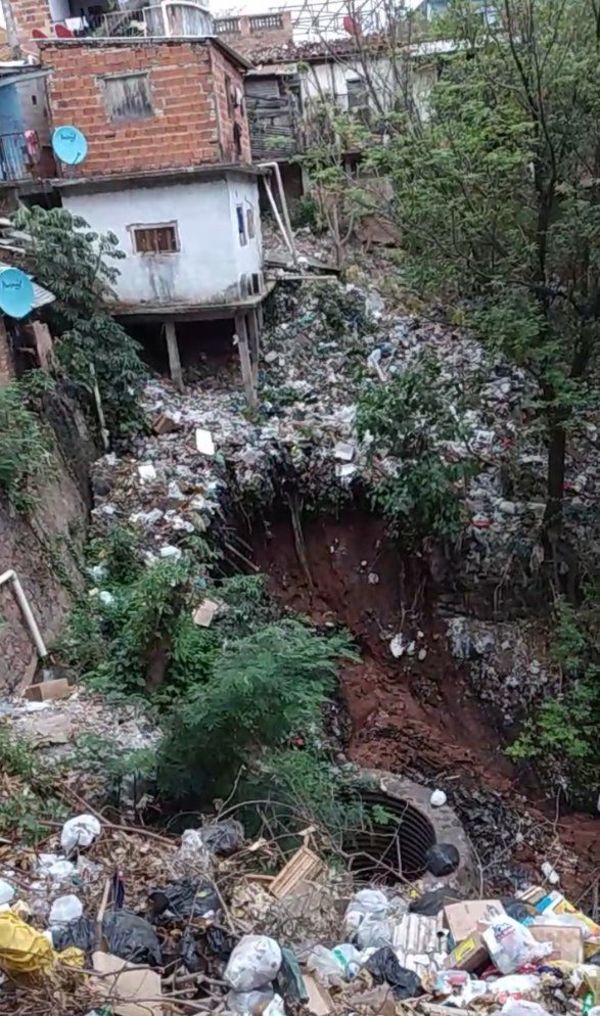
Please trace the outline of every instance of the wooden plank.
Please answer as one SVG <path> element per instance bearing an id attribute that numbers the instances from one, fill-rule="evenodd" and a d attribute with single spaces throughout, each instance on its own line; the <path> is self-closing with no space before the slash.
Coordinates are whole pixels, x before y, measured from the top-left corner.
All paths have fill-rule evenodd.
<path id="1" fill-rule="evenodd" d="M 283 898 L 289 895 L 303 882 L 316 880 L 325 870 L 325 864 L 314 852 L 304 845 L 291 858 L 275 878 L 270 887 L 270 892 L 279 899 Z"/>

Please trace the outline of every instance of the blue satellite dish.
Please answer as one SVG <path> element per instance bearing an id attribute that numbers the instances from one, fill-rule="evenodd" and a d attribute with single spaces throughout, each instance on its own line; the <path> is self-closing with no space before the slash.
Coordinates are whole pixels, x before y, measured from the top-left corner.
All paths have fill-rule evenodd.
<path id="1" fill-rule="evenodd" d="M 32 283 L 28 275 L 18 268 L 7 267 L 0 269 L 0 309 L 6 314 L 17 319 L 24 318 L 32 310 L 34 303 L 34 291 Z"/>
<path id="2" fill-rule="evenodd" d="M 78 128 L 71 126 L 60 126 L 54 132 L 52 138 L 52 146 L 55 154 L 60 161 L 68 165 L 75 165 L 83 162 L 87 155 L 88 149 L 88 144 L 85 136 Z"/>

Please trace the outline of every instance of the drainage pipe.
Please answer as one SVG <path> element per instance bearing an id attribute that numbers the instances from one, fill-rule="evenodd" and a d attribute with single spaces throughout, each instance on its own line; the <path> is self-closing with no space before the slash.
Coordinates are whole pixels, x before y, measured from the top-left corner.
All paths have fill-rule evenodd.
<path id="1" fill-rule="evenodd" d="M 297 253 L 294 238 L 287 202 L 284 191 L 282 179 L 279 165 L 276 161 L 259 163 L 257 168 L 272 171 L 275 177 L 283 217 L 288 238 L 288 245 L 291 251 L 294 265 L 297 266 Z"/>
<path id="2" fill-rule="evenodd" d="M 23 616 L 26 625 L 37 650 L 39 657 L 44 658 L 48 655 L 46 647 L 24 591 L 18 578 L 14 570 L 9 570 L 0 575 L 0 586 L 12 580 L 14 592 Z"/>

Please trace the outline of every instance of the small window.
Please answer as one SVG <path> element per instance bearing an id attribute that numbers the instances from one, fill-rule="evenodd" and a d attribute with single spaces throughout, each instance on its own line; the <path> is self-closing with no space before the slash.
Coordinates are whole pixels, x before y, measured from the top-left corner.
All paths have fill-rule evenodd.
<path id="1" fill-rule="evenodd" d="M 154 116 L 148 73 L 135 73 L 125 75 L 113 76 L 103 79 L 105 106 L 109 117 L 112 122 L 117 122 L 141 119 Z"/>
<path id="2" fill-rule="evenodd" d="M 241 143 L 242 133 L 240 125 L 236 122 L 233 126 L 233 136 L 235 152 L 236 159 L 241 159 L 242 153 L 242 145 Z"/>
<path id="3" fill-rule="evenodd" d="M 176 222 L 170 224 L 130 226 L 134 252 L 140 254 L 165 254 L 178 252 L 180 248 Z"/>
<path id="4" fill-rule="evenodd" d="M 37 98 L 36 94 L 31 96 L 32 103 L 35 107 L 37 104 Z"/>
<path id="5" fill-rule="evenodd" d="M 237 205 L 236 209 L 239 240 L 241 246 L 247 245 L 247 239 L 243 205 Z"/>
<path id="6" fill-rule="evenodd" d="M 368 104 L 368 96 L 365 82 L 361 79 L 348 79 L 346 83 L 347 87 L 348 109 L 350 111 L 360 109 L 364 109 Z"/>
<path id="7" fill-rule="evenodd" d="M 254 210 L 251 206 L 247 210 L 247 232 L 249 239 L 254 239 L 256 235 L 255 228 L 254 214 Z"/>

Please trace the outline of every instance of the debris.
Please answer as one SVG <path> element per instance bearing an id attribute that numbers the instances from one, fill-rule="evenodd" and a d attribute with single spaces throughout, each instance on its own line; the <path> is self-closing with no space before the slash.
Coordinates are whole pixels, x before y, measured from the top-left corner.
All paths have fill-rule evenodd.
<path id="1" fill-rule="evenodd" d="M 447 802 L 447 796 L 444 791 L 439 789 L 435 789 L 432 793 L 430 797 L 430 804 L 434 807 L 440 807 L 444 806 Z M 420 652 L 419 657 L 420 659 Z"/>
<path id="2" fill-rule="evenodd" d="M 244 845 L 244 829 L 241 823 L 233 819 L 228 819 L 209 823 L 197 830 L 206 849 L 216 856 L 226 856 L 233 853 Z"/>
<path id="3" fill-rule="evenodd" d="M 209 456 L 213 456 L 215 453 L 215 447 L 213 438 L 211 432 L 208 430 L 200 428 L 196 428 L 195 435 L 196 448 L 199 453 Z"/>
<path id="4" fill-rule="evenodd" d="M 458 868 L 460 861 L 460 856 L 458 850 L 454 845 L 445 843 L 439 843 L 428 849 L 425 856 L 425 862 L 428 870 L 437 877 L 447 876 L 451 874 Z"/>
<path id="5" fill-rule="evenodd" d="M 504 907 L 499 900 L 471 900 L 448 904 L 444 908 L 444 917 L 445 923 L 449 930 L 454 943 L 458 943 L 469 937 L 469 935 L 478 930 L 480 923 L 487 924 L 492 918 L 506 916 Z"/>
<path id="6" fill-rule="evenodd" d="M 110 1001 L 110 1011 L 117 1016 L 162 1016 L 163 1010 L 159 998 L 162 993 L 161 979 L 159 974 L 145 967 L 137 967 L 129 964 L 123 959 L 108 953 L 97 952 L 93 953 L 93 968 L 100 976 L 95 981 L 98 991 Z"/>
<path id="7" fill-rule="evenodd" d="M 179 856 L 183 864 L 206 871 L 210 868 L 211 859 L 211 855 L 202 838 L 201 831 L 197 829 L 187 829 L 182 834 L 179 852 Z"/>
<path id="8" fill-rule="evenodd" d="M 347 442 L 340 441 L 336 443 L 333 453 L 336 460 L 347 463 L 352 462 L 356 453 L 356 449 L 354 445 Z"/>
<path id="9" fill-rule="evenodd" d="M 162 960 L 160 944 L 154 929 L 147 921 L 137 915 L 125 910 L 106 913 L 102 922 L 102 940 L 112 954 L 120 958 L 134 963 L 159 966 Z M 97 921 L 83 917 L 78 920 L 53 930 L 52 937 L 55 948 L 64 949 L 70 946 L 75 946 L 90 956 L 95 947 L 97 935 Z"/>
<path id="10" fill-rule="evenodd" d="M 319 983 L 317 979 L 310 974 L 304 974 L 304 982 L 308 995 L 306 1006 L 313 1016 L 326 1016 L 333 1011 L 333 1001 L 331 995 L 325 986 Z"/>
<path id="11" fill-rule="evenodd" d="M 151 463 L 140 463 L 138 466 L 138 471 L 141 481 L 154 481 L 157 477 L 157 472 L 155 466 Z"/>
<path id="12" fill-rule="evenodd" d="M 231 990 L 227 997 L 227 1003 L 228 1009 L 239 1016 L 264 1016 L 267 1007 L 274 998 L 275 993 L 272 987 L 268 986 L 246 992 L 238 992 Z"/>
<path id="13" fill-rule="evenodd" d="M 448 957 L 446 964 L 447 968 L 473 972 L 483 967 L 486 962 L 489 963 L 489 953 L 482 936 L 479 932 L 474 932 L 467 938 L 457 944 Z"/>
<path id="14" fill-rule="evenodd" d="M 221 606 L 218 602 L 208 599 L 204 599 L 199 605 L 193 613 L 193 618 L 194 624 L 200 627 L 210 627 L 215 617 L 219 612 Z"/>
<path id="15" fill-rule="evenodd" d="M 51 928 L 60 925 L 68 924 L 79 919 L 83 914 L 83 906 L 78 897 L 73 894 L 58 897 L 53 903 L 49 915 L 49 924 Z"/>
<path id="16" fill-rule="evenodd" d="M 389 911 L 389 902 L 386 895 L 381 890 L 363 889 L 356 893 L 349 903 L 344 916 L 344 931 L 350 938 L 356 933 L 367 915 L 375 917 L 380 920 L 386 917 Z"/>
<path id="17" fill-rule="evenodd" d="M 548 861 L 544 861 L 541 866 L 542 873 L 546 880 L 552 885 L 557 885 L 560 881 L 560 875 Z"/>
<path id="18" fill-rule="evenodd" d="M 549 956 L 552 951 L 552 945 L 549 941 L 539 942 L 534 938 L 529 929 L 506 915 L 492 920 L 482 935 L 486 947 L 495 966 L 504 974 L 513 974 L 525 965 L 534 961 Z"/>
<path id="19" fill-rule="evenodd" d="M 401 966 L 394 950 L 390 947 L 385 947 L 372 954 L 366 962 L 365 967 L 373 976 L 378 983 L 384 982 L 390 985 L 396 999 L 403 999 L 414 998 L 424 993 L 419 977 L 412 971 Z"/>
<path id="20" fill-rule="evenodd" d="M 100 822 L 94 815 L 83 814 L 68 820 L 64 823 L 61 834 L 61 847 L 68 858 L 76 850 L 90 847 L 100 834 L 101 830 Z"/>
<path id="21" fill-rule="evenodd" d="M 237 992 L 246 992 L 255 990 L 269 984 L 277 975 L 281 966 L 282 958 L 281 948 L 275 940 L 267 936 L 261 935 L 244 935 L 232 952 L 225 970 L 224 977 L 227 983 Z"/>
<path id="22" fill-rule="evenodd" d="M 83 955 L 76 950 L 67 950 L 61 956 L 54 951 L 49 935 L 38 932 L 23 920 L 10 911 L 0 912 L 0 968 L 10 974 L 32 974 L 45 972 L 51 969 L 58 959 L 79 966 L 83 965 Z"/>
<path id="23" fill-rule="evenodd" d="M 270 885 L 270 893 L 280 899 L 292 894 L 302 882 L 315 882 L 325 870 L 325 865 L 317 855 L 307 847 L 303 845 L 291 858 Z"/>
<path id="24" fill-rule="evenodd" d="M 534 923 L 527 928 L 535 940 L 539 942 L 550 942 L 553 947 L 547 958 L 547 962 L 551 964 L 553 960 L 559 960 L 581 965 L 584 961 L 584 941 L 581 929 L 577 927 L 571 927 L 559 925 L 555 926 L 544 924 L 539 926 Z"/>
<path id="25" fill-rule="evenodd" d="M 27 700 L 37 702 L 64 698 L 71 694 L 72 690 L 66 678 L 57 679 L 38 683 L 30 685 L 25 689 L 24 696 Z"/>
<path id="26" fill-rule="evenodd" d="M 394 658 L 399 658 L 404 655 L 407 648 L 407 644 L 402 633 L 398 633 L 390 640 L 390 650 Z"/>
<path id="27" fill-rule="evenodd" d="M 208 879 L 194 880 L 183 878 L 164 887 L 151 890 L 148 897 L 153 921 L 158 924 L 175 921 L 188 920 L 199 918 L 215 918 L 220 906 L 219 896 L 214 886 Z"/>
<path id="28" fill-rule="evenodd" d="M 341 987 L 345 981 L 345 962 L 342 957 L 336 956 L 335 952 L 320 944 L 316 944 L 312 949 L 306 960 L 306 968 L 318 978 L 319 983 L 326 987 Z"/>
<path id="29" fill-rule="evenodd" d="M 154 433 L 159 436 L 164 434 L 178 431 L 182 429 L 181 417 L 181 413 L 169 413 L 163 412 L 154 419 L 152 426 Z"/>
<path id="30" fill-rule="evenodd" d="M 15 889 L 13 885 L 3 879 L 0 879 L 0 907 L 11 903 L 16 895 Z"/>

